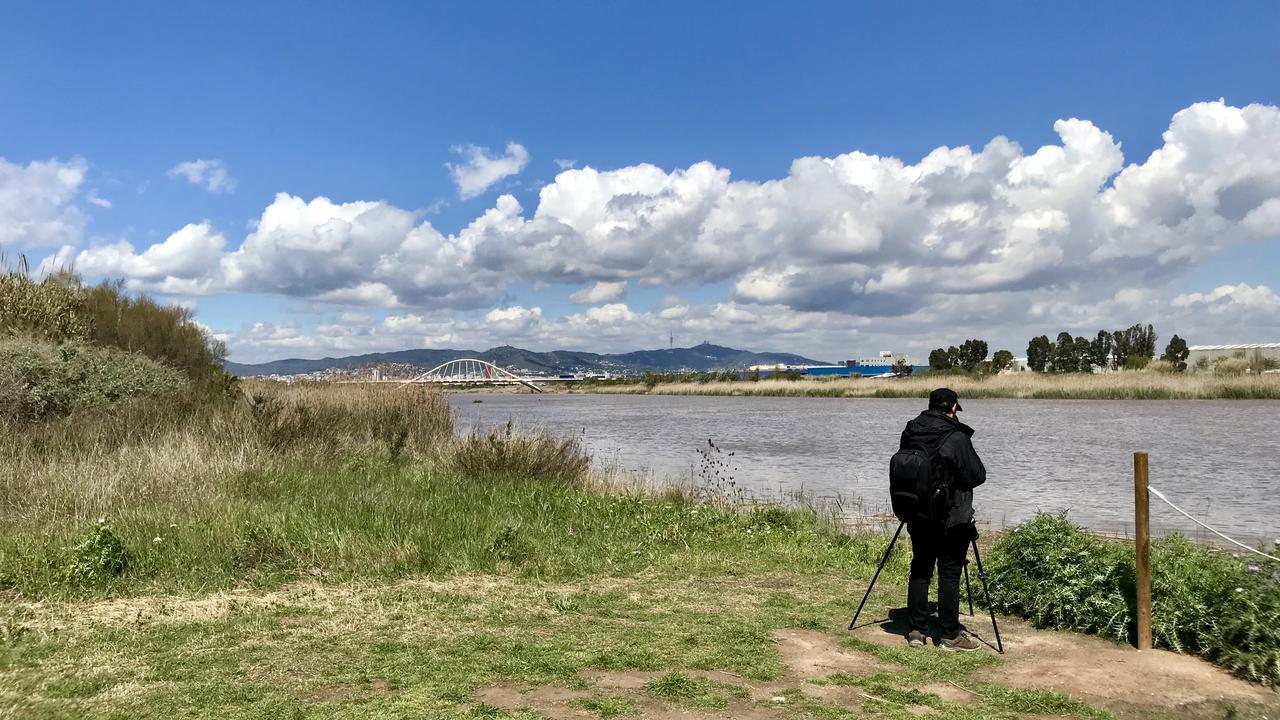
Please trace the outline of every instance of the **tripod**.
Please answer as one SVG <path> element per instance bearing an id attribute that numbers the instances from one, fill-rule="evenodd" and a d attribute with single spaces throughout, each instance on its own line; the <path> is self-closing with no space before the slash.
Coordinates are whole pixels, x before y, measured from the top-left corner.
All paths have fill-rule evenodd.
<path id="1" fill-rule="evenodd" d="M 976 563 L 978 576 L 982 584 L 988 607 L 997 645 L 997 651 L 1003 655 L 1003 648 L 990 597 L 989 589 L 975 538 L 970 540 Z M 850 631 L 854 628 L 861 613 L 879 575 L 883 569 L 902 530 L 906 521 L 900 523 L 883 555 L 879 565 L 868 587 L 848 628 Z M 974 610 L 968 570 L 967 556 L 964 565 L 964 574 L 966 594 L 970 611 L 969 615 L 974 617 Z"/>

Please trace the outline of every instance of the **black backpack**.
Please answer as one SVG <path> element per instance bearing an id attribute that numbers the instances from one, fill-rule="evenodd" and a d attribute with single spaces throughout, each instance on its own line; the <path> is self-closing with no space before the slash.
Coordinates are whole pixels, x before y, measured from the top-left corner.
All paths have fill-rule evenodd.
<path id="1" fill-rule="evenodd" d="M 890 488 L 892 509 L 895 516 L 901 521 L 929 520 L 944 521 L 951 507 L 951 494 L 939 451 L 942 444 L 951 433 L 947 433 L 933 448 L 917 445 L 902 448 L 892 456 L 890 463 Z"/>

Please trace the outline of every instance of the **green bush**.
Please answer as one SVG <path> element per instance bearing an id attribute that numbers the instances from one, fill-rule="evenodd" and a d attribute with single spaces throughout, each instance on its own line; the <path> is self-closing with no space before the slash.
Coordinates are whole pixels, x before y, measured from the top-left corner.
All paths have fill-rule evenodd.
<path id="1" fill-rule="evenodd" d="M 1152 542 L 1153 644 L 1201 656 L 1247 679 L 1270 685 L 1280 684 L 1280 581 L 1276 566 L 1268 561 L 1250 564 L 1231 554 L 1195 543 L 1176 533 Z M 1136 638 L 1134 561 L 1132 545 L 1090 536 L 1062 515 L 1038 514 L 1033 520 L 1002 535 L 991 550 L 990 565 L 995 609 L 1029 618 L 1036 626 L 1093 633 L 1130 643 Z"/>
<path id="2" fill-rule="evenodd" d="M 1126 551 L 1121 545 L 1101 541 L 1085 533 L 1067 520 L 1065 514 L 1057 515 L 1040 514 L 1033 520 L 1002 535 L 993 548 L 990 562 L 996 609 L 1026 617 L 1038 626 L 1094 633 L 1120 640 L 1129 639 L 1132 611 L 1126 598 L 1133 585 L 1133 569 L 1125 564 Z"/>
<path id="3" fill-rule="evenodd" d="M 33 422 L 66 415 L 78 410 L 101 407 L 129 398 L 175 396 L 188 387 L 187 379 L 178 371 L 140 355 L 112 349 L 73 345 L 60 345 L 33 340 L 0 339 L 0 421 Z"/>

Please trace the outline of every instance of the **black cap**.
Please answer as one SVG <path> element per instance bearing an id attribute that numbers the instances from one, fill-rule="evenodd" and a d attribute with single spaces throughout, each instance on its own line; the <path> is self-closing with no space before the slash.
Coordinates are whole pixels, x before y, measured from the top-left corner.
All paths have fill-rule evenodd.
<path id="1" fill-rule="evenodd" d="M 929 397 L 929 405 L 930 409 L 937 409 L 945 411 L 949 410 L 954 404 L 956 411 L 962 411 L 956 392 L 948 388 L 939 388 L 932 391 Z"/>

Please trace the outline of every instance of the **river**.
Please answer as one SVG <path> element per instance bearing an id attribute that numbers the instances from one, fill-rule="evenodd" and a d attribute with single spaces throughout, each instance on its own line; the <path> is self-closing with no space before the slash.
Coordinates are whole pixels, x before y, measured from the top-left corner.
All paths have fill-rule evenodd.
<path id="1" fill-rule="evenodd" d="M 1037 511 L 1067 511 L 1074 521 L 1100 532 L 1131 533 L 1133 520 L 1132 452 L 1150 452 L 1151 484 L 1184 509 L 1242 542 L 1269 542 L 1280 536 L 1280 444 L 1276 441 L 1280 401 L 1083 401 L 963 400 L 961 419 L 975 429 L 974 443 L 988 470 L 988 482 L 974 493 L 979 519 L 988 526 L 1007 527 L 1029 518 Z M 517 427 L 545 429 L 559 436 L 578 434 L 598 464 L 615 466 L 638 478 L 704 481 L 717 471 L 754 497 L 780 498 L 798 490 L 820 498 L 842 497 L 867 513 L 887 511 L 887 465 L 904 423 L 922 409 L 923 400 L 557 394 L 451 394 L 462 430 L 514 421 Z M 1198 539 L 1210 536 L 1152 496 L 1152 530 L 1158 534 L 1179 530 Z M 709 439 L 721 450 L 713 455 L 725 465 L 705 468 L 698 449 L 709 449 Z"/>

